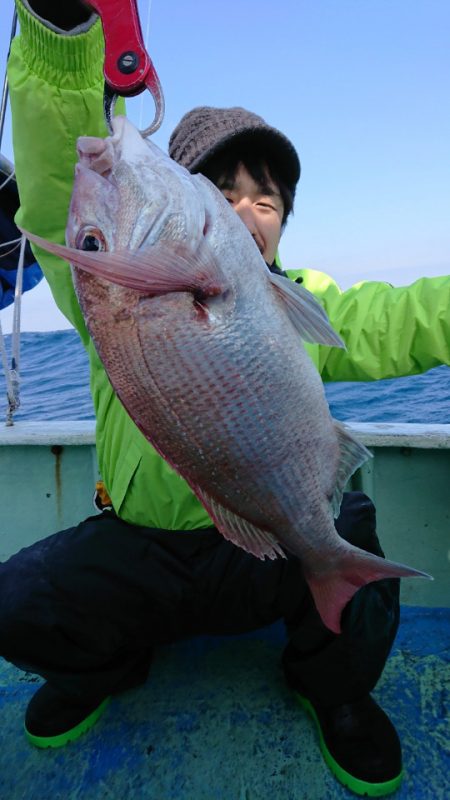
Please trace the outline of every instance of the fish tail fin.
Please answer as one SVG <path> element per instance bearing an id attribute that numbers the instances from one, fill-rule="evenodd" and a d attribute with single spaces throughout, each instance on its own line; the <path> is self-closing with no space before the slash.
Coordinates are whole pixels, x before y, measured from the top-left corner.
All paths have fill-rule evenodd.
<path id="1" fill-rule="evenodd" d="M 359 588 L 371 582 L 387 578 L 414 577 L 422 577 L 433 580 L 432 576 L 426 573 L 395 562 L 390 561 L 347 544 L 345 551 L 333 569 L 322 573 L 304 572 L 317 609 L 325 625 L 332 631 L 337 634 L 341 632 L 341 615 L 344 608 Z"/>

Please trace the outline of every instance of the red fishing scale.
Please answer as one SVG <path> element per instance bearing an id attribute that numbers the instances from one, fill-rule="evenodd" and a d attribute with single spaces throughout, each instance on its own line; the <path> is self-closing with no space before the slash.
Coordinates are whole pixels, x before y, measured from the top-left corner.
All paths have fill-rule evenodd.
<path id="1" fill-rule="evenodd" d="M 148 89 L 152 95 L 155 105 L 155 115 L 152 124 L 140 133 L 145 137 L 156 131 L 161 125 L 164 114 L 164 99 L 161 84 L 151 59 L 145 48 L 136 0 L 83 0 L 87 6 L 93 9 L 100 17 L 104 33 L 105 45 L 104 75 L 105 79 L 104 102 L 105 118 L 111 133 L 111 121 L 115 102 L 118 96 L 134 96 Z"/>

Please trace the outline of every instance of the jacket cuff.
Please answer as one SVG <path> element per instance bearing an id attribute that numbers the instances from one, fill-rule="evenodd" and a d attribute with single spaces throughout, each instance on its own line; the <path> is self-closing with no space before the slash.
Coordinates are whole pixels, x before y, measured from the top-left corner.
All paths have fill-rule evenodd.
<path id="1" fill-rule="evenodd" d="M 48 0 L 16 0 L 17 4 L 21 3 L 32 15 L 48 28 L 59 34 L 66 35 L 74 35 L 86 32 L 95 21 L 97 15 L 79 0 L 69 2 L 68 6 L 64 5 L 64 1 L 58 5 L 47 5 Z M 45 14 L 49 14 L 49 17 L 43 15 L 39 12 L 43 1 Z"/>
<path id="2" fill-rule="evenodd" d="M 20 39 L 23 58 L 31 70 L 45 81 L 62 88 L 73 89 L 84 89 L 101 80 L 104 58 L 104 41 L 100 19 L 95 14 L 82 26 L 83 32 L 75 33 L 76 29 L 58 32 L 56 27 L 41 19 L 19 0 L 16 4 L 20 28 Z"/>

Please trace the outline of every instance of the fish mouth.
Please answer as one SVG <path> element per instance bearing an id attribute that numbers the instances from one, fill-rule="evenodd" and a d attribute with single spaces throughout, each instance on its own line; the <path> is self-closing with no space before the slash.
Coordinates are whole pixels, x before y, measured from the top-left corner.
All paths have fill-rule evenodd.
<path id="1" fill-rule="evenodd" d="M 85 160 L 80 160 L 75 166 L 75 181 L 79 182 L 88 178 L 92 180 L 95 180 L 98 186 L 104 189 L 106 185 L 110 186 L 111 184 L 115 185 L 115 181 L 113 176 L 112 167 L 103 172 L 96 170 L 93 165 L 87 164 Z"/>

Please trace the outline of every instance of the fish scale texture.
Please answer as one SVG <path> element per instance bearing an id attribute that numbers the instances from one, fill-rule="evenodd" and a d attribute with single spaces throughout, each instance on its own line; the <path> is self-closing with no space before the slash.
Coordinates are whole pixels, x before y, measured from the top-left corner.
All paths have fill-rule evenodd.
<path id="1" fill-rule="evenodd" d="M 329 503 L 338 475 L 339 445 L 320 379 L 286 310 L 292 300 L 279 285 L 274 286 L 252 237 L 220 192 L 201 176 L 193 176 L 162 153 L 152 142 L 144 141 L 131 124 L 122 118 L 115 121 L 114 135 L 104 140 L 82 139 L 66 235 L 82 260 L 83 231 L 100 236 L 108 252 L 101 254 L 122 282 L 121 286 L 76 267 L 74 271 L 76 289 L 86 323 L 113 387 L 134 421 L 161 455 L 186 479 L 210 512 L 208 498 L 255 526 L 267 529 L 307 563 L 309 551 L 314 550 L 315 567 L 338 544 Z M 301 325 L 309 318 L 332 335 L 318 303 L 302 298 Z M 318 522 L 314 531 L 308 521 L 313 517 Z M 113 259 L 125 253 L 123 263 Z"/>
<path id="2" fill-rule="evenodd" d="M 124 289 L 121 306 L 128 308 L 127 324 L 117 324 L 115 319 L 99 322 L 95 313 L 98 297 L 91 301 L 83 288 L 86 316 L 99 353 L 118 394 L 134 420 L 168 461 L 194 486 L 198 484 L 208 493 L 257 525 L 266 525 L 270 520 L 274 530 L 296 526 L 301 512 L 315 499 L 323 504 L 326 485 L 332 486 L 334 476 L 337 446 L 321 383 L 298 338 L 274 303 L 272 310 L 263 291 L 246 294 L 237 301 L 243 308 L 229 310 L 226 300 L 214 303 L 208 320 L 196 308 L 191 294 L 182 293 L 146 300 Z M 266 315 L 268 305 L 273 319 L 269 322 Z"/>
<path id="3" fill-rule="evenodd" d="M 284 684 L 279 663 L 284 636 L 281 624 L 238 637 L 200 638 L 159 649 L 147 685 L 115 698 L 96 726 L 80 740 L 58 751 L 37 751 L 26 742 L 22 729 L 25 706 L 41 680 L 0 661 L 0 700 L 2 719 L 2 747 L 0 751 L 0 796 L 8 800 L 140 800 L 330 800 L 349 800 L 356 797 L 338 784 L 321 760 L 313 725 Z M 406 774 L 395 800 L 447 800 L 450 763 L 450 682 L 450 609 L 403 607 L 400 631 L 375 696 L 396 723 L 403 745 Z"/>

